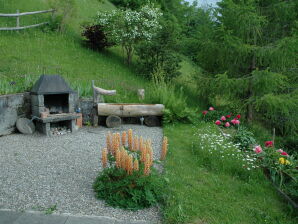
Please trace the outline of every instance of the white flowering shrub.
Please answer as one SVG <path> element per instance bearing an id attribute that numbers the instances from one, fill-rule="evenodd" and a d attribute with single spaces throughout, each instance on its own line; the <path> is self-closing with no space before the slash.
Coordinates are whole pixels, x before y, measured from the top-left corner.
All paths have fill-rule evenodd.
<path id="1" fill-rule="evenodd" d="M 122 46 L 126 52 L 127 56 L 127 63 L 130 65 L 134 49 L 134 45 L 142 41 L 150 41 L 159 29 L 161 29 L 161 25 L 159 23 L 159 19 L 162 14 L 159 9 L 155 8 L 150 5 L 146 5 L 137 11 L 133 11 L 129 9 L 125 10 L 118 9 L 110 12 L 99 12 L 97 16 L 96 23 L 104 27 L 105 32 L 108 37 L 113 42 Z"/>

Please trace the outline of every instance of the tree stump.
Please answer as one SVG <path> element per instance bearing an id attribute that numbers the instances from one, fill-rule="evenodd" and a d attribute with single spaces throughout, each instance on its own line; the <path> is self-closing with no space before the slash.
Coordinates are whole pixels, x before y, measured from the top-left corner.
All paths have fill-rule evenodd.
<path id="1" fill-rule="evenodd" d="M 121 118 L 119 116 L 111 115 L 107 117 L 106 122 L 107 127 L 110 128 L 120 127 L 122 122 Z"/>
<path id="2" fill-rule="evenodd" d="M 144 121 L 145 125 L 148 125 L 146 126 L 150 127 L 160 126 L 160 119 L 156 116 L 149 116 L 145 117 Z"/>

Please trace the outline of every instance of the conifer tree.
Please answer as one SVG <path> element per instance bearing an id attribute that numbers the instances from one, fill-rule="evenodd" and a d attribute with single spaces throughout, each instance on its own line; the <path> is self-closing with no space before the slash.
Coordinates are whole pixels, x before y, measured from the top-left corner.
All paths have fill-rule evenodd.
<path id="1" fill-rule="evenodd" d="M 230 106 L 245 110 L 249 122 L 255 118 L 262 119 L 273 125 L 283 134 L 297 134 L 298 130 L 298 69 L 298 1 L 286 0 L 222 0 L 214 11 L 213 25 L 208 32 L 208 40 L 203 33 L 198 33 L 199 50 L 197 56 L 197 61 L 206 72 L 206 76 L 197 75 L 199 93 L 212 101 L 221 97 L 221 102 L 228 101 Z"/>

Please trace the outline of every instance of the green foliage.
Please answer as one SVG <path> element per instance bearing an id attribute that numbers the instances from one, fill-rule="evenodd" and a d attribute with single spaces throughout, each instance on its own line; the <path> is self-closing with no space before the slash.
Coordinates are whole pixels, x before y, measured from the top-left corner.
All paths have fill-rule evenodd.
<path id="1" fill-rule="evenodd" d="M 184 92 L 182 87 L 179 88 L 172 83 L 166 83 L 164 80 L 164 75 L 161 73 L 155 73 L 153 79 L 153 83 L 150 89 L 146 91 L 146 95 L 145 102 L 150 103 L 160 103 L 165 105 L 166 110 L 164 111 L 163 120 L 164 123 L 170 123 L 178 121 L 183 122 L 194 122 L 196 115 L 196 111 L 193 109 L 188 107 L 187 102 L 186 96 Z"/>
<path id="2" fill-rule="evenodd" d="M 248 130 L 244 126 L 240 126 L 237 131 L 235 135 L 233 137 L 233 142 L 240 145 L 238 146 L 243 150 L 251 150 L 254 144 L 255 146 L 256 142 L 256 141 L 254 137 L 254 134 Z"/>
<path id="3" fill-rule="evenodd" d="M 57 30 L 61 32 L 65 32 L 65 30 L 70 22 L 76 15 L 76 1 L 74 0 L 66 0 L 62 1 L 58 0 L 47 0 L 50 7 L 56 10 L 53 15 L 53 16 L 50 22 L 50 29 L 53 30 Z"/>
<path id="4" fill-rule="evenodd" d="M 170 16 L 166 17 L 165 14 L 161 22 L 161 26 L 163 27 L 153 38 L 150 42 L 144 42 L 136 47 L 136 54 L 138 57 L 138 69 L 139 73 L 149 78 L 158 71 L 162 71 L 166 76 L 166 80 L 168 81 L 180 75 L 179 69 L 181 68 L 180 64 L 181 60 L 178 54 L 174 50 L 177 44 L 178 34 L 178 29 L 175 21 L 171 20 Z"/>
<path id="5" fill-rule="evenodd" d="M 164 182 L 156 170 L 152 169 L 150 176 L 143 176 L 142 172 L 135 172 L 131 175 L 127 175 L 126 171 L 114 167 L 105 169 L 97 178 L 93 186 L 96 193 L 97 198 L 104 199 L 106 203 L 114 207 L 118 207 L 131 210 L 136 210 L 152 206 L 158 203 L 158 202 L 162 202 L 164 189 Z"/>
<path id="6" fill-rule="evenodd" d="M 103 30 L 103 29 L 104 28 L 99 25 L 92 25 L 88 26 L 84 26 L 84 29 L 82 33 L 82 36 L 85 37 L 85 41 L 86 45 L 92 49 L 98 50 L 102 50 L 108 47 L 110 47 L 114 45 L 113 43 L 109 42 Z"/>
<path id="7" fill-rule="evenodd" d="M 125 9 L 127 10 L 118 9 L 110 12 L 106 12 L 98 13 L 95 23 L 103 27 L 104 31 L 107 36 L 109 41 L 113 42 L 122 46 L 123 50 L 125 50 L 127 57 L 127 63 L 130 65 L 132 61 L 132 57 L 134 52 L 135 45 L 142 41 L 150 41 L 153 37 L 157 31 L 157 30 L 161 28 L 158 21 L 161 14 L 158 8 L 156 8 L 152 5 L 144 5 L 141 9 L 137 10 Z"/>
<path id="8" fill-rule="evenodd" d="M 151 2 L 149 1 L 151 0 L 111 0 L 111 1 L 115 6 L 123 8 L 129 8 L 133 10 L 135 10 L 139 9 L 143 6 Z"/>

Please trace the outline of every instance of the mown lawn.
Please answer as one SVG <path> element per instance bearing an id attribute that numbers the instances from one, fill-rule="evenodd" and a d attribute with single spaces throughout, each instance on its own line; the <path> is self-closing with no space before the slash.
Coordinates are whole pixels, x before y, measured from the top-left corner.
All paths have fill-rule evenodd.
<path id="1" fill-rule="evenodd" d="M 297 222 L 291 209 L 276 192 L 271 185 L 266 179 L 260 169 L 248 170 L 242 167 L 241 162 L 235 160 L 235 164 L 232 157 L 227 158 L 216 155 L 214 157 L 209 151 L 209 145 L 197 134 L 206 132 L 211 133 L 217 133 L 216 128 L 206 124 L 193 125 L 183 124 L 176 124 L 172 125 L 167 125 L 164 129 L 165 135 L 169 137 L 169 153 L 166 164 L 166 176 L 168 179 L 168 197 L 165 204 L 164 213 L 165 223 L 186 223 L 211 224 L 259 224 L 263 223 L 278 224 L 293 224 Z M 224 144 L 230 144 L 226 141 L 222 143 L 224 150 Z"/>

